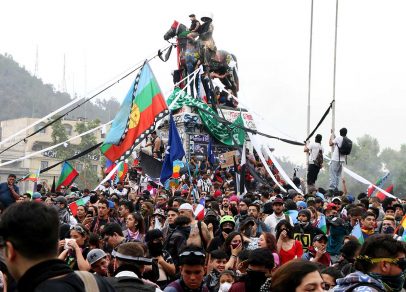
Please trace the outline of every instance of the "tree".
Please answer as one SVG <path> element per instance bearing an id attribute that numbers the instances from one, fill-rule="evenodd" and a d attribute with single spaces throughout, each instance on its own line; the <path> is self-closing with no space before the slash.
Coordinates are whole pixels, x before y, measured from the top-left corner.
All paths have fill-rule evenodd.
<path id="1" fill-rule="evenodd" d="M 394 150 L 389 148 L 384 149 L 380 155 L 386 168 L 391 172 L 390 177 L 391 181 L 394 185 L 394 194 L 400 197 L 405 197 L 406 193 L 406 144 L 402 144 L 399 151 Z"/>
<path id="2" fill-rule="evenodd" d="M 91 188 L 97 185 L 99 179 L 97 171 L 97 167 L 100 161 L 100 153 L 98 149 L 93 151 L 88 154 L 83 156 L 78 159 L 79 163 L 83 163 L 81 172 L 78 178 L 78 183 L 84 187 Z M 81 141 L 78 147 L 78 150 L 83 151 L 97 144 L 96 134 L 93 132 L 88 134 L 81 137 Z M 85 122 L 81 122 L 77 123 L 75 127 L 75 131 L 81 134 L 94 128 L 100 125 L 100 120 L 96 119 L 91 121 Z"/>
<path id="3" fill-rule="evenodd" d="M 68 138 L 65 127 L 62 124 L 61 120 L 59 120 L 52 124 L 52 132 L 51 137 L 53 141 L 54 144 L 58 144 L 67 140 Z M 73 155 L 73 149 L 70 147 L 65 147 L 65 145 L 64 145 L 57 148 L 57 158 L 61 160 L 64 160 L 68 158 Z"/>

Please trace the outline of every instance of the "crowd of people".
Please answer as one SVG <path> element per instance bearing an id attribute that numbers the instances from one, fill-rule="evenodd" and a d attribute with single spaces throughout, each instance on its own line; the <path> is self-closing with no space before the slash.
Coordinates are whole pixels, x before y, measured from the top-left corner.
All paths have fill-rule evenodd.
<path id="1" fill-rule="evenodd" d="M 247 192 L 238 195 L 234 167 L 223 169 L 215 168 L 208 163 L 196 163 L 190 177 L 187 173 L 181 176 L 179 185 L 166 189 L 152 181 L 138 178 L 136 189 L 128 177 L 124 182 L 113 183 L 108 180 L 95 191 L 81 190 L 75 185 L 53 193 L 40 187 L 37 192 L 20 194 L 15 175 L 10 174 L 7 181 L 0 185 L 0 268 L 3 291 L 153 291 L 208 291 L 212 292 L 261 291 L 401 291 L 404 285 L 406 264 L 406 248 L 403 238 L 402 220 L 405 214 L 405 207 L 400 200 L 388 197 L 382 201 L 363 193 L 356 196 L 348 194 L 344 181 L 336 172 L 331 189 L 316 188 L 317 175 L 309 168 L 310 178 L 297 185 L 301 193 L 285 185 L 286 192 L 276 185 L 259 183 L 246 171 Z M 248 155 L 248 159 L 259 173 L 263 167 L 254 155 Z M 319 152 L 320 146 L 307 144 L 305 150 Z M 337 178 L 342 179 L 343 191 L 338 190 Z M 316 136 L 316 143 L 321 143 L 321 136 Z M 360 233 L 354 232 L 358 225 Z"/>

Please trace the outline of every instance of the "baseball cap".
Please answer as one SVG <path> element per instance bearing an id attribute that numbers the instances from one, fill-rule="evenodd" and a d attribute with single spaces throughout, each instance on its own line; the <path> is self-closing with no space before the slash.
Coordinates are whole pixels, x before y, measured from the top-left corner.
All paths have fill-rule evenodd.
<path id="1" fill-rule="evenodd" d="M 32 195 L 32 199 L 34 200 L 41 199 L 42 196 L 41 195 L 39 192 L 34 192 Z"/>
<path id="2" fill-rule="evenodd" d="M 222 195 L 222 194 L 221 190 L 216 190 L 214 193 L 214 197 L 216 198 Z"/>
<path id="3" fill-rule="evenodd" d="M 67 200 L 66 198 L 62 196 L 59 196 L 54 199 L 55 201 L 55 202 L 59 203 L 63 203 L 66 207 L 68 205 Z"/>
<path id="4" fill-rule="evenodd" d="M 339 197 L 333 197 L 332 200 L 333 203 L 336 199 L 337 200 L 341 202 L 341 198 Z"/>
<path id="5" fill-rule="evenodd" d="M 273 204 L 277 203 L 275 204 L 281 203 L 279 204 L 284 204 L 284 200 L 280 198 L 276 197 L 272 202 Z"/>
<path id="6" fill-rule="evenodd" d="M 161 216 L 165 218 L 166 218 L 166 216 L 164 210 L 160 209 L 156 209 L 154 213 L 153 212 L 154 217 L 156 215 Z"/>
<path id="7" fill-rule="evenodd" d="M 309 196 L 311 197 L 308 197 L 306 201 L 307 203 L 311 201 L 315 201 L 315 198 L 313 196 Z"/>
<path id="8" fill-rule="evenodd" d="M 338 207 L 336 204 L 332 203 L 328 203 L 326 207 L 326 211 L 327 210 L 337 209 Z"/>
<path id="9" fill-rule="evenodd" d="M 299 208 L 306 209 L 307 207 L 307 206 L 306 202 L 302 201 L 297 201 L 299 202 L 296 202 L 297 207 Z"/>
<path id="10" fill-rule="evenodd" d="M 327 243 L 328 239 L 327 236 L 324 234 L 320 234 L 316 235 L 313 239 L 313 242 L 318 241 L 325 240 Z"/>
<path id="11" fill-rule="evenodd" d="M 168 199 L 168 196 L 166 194 L 162 193 L 161 194 L 160 193 L 158 197 L 166 199 Z"/>
<path id="12" fill-rule="evenodd" d="M 193 213 L 193 208 L 191 204 L 187 203 L 183 203 L 182 206 L 181 204 L 178 210 L 180 211 L 181 210 L 185 210 L 192 211 Z"/>
<path id="13" fill-rule="evenodd" d="M 91 265 L 95 263 L 99 260 L 107 256 L 107 255 L 103 250 L 99 249 L 93 249 L 88 253 L 87 258 L 87 260 L 89 263 Z"/>
<path id="14" fill-rule="evenodd" d="M 324 195 L 322 193 L 318 192 L 317 191 L 316 196 L 319 197 L 324 201 L 325 199 Z"/>
<path id="15" fill-rule="evenodd" d="M 231 201 L 236 202 L 238 203 L 239 199 L 238 198 L 236 195 L 232 195 L 230 198 L 230 202 L 233 202 Z"/>

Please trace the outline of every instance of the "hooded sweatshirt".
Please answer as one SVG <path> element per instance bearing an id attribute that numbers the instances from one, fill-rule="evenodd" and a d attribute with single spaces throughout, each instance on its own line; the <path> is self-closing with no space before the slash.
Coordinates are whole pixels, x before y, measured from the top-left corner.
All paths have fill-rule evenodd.
<path id="1" fill-rule="evenodd" d="M 334 290 L 336 292 L 354 291 L 355 292 L 380 292 L 386 291 L 383 283 L 372 277 L 359 271 L 349 274 L 345 278 L 337 279 L 337 285 Z M 361 283 L 366 283 L 363 285 L 359 284 Z M 350 289 L 355 288 L 352 290 Z"/>

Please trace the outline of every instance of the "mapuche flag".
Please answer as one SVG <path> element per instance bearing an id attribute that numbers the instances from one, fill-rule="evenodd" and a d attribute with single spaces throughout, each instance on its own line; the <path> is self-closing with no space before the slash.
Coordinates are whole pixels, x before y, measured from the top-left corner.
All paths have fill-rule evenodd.
<path id="1" fill-rule="evenodd" d="M 380 178 L 376 181 L 375 186 L 382 188 L 382 187 L 390 174 L 390 172 L 389 172 L 384 175 L 384 176 Z M 370 196 L 375 192 L 376 188 L 372 185 L 368 187 L 367 192 L 368 197 L 372 197 Z"/>
<path id="2" fill-rule="evenodd" d="M 130 155 L 135 147 L 153 131 L 157 122 L 169 113 L 166 103 L 153 73 L 148 63 L 145 63 L 135 79 L 120 108 L 120 110 L 114 119 L 110 130 L 101 148 L 102 153 L 110 160 L 115 162 L 122 161 Z"/>
<path id="3" fill-rule="evenodd" d="M 79 174 L 68 162 L 64 162 L 62 166 L 61 174 L 58 181 L 56 189 L 56 191 L 60 191 L 61 186 L 65 186 L 66 188 L 70 186 Z"/>
<path id="4" fill-rule="evenodd" d="M 73 216 L 76 216 L 77 214 L 77 210 L 79 206 L 82 206 L 86 205 L 89 200 L 90 200 L 90 196 L 89 196 L 82 198 L 73 202 L 69 204 L 69 209 L 70 209 Z"/>

